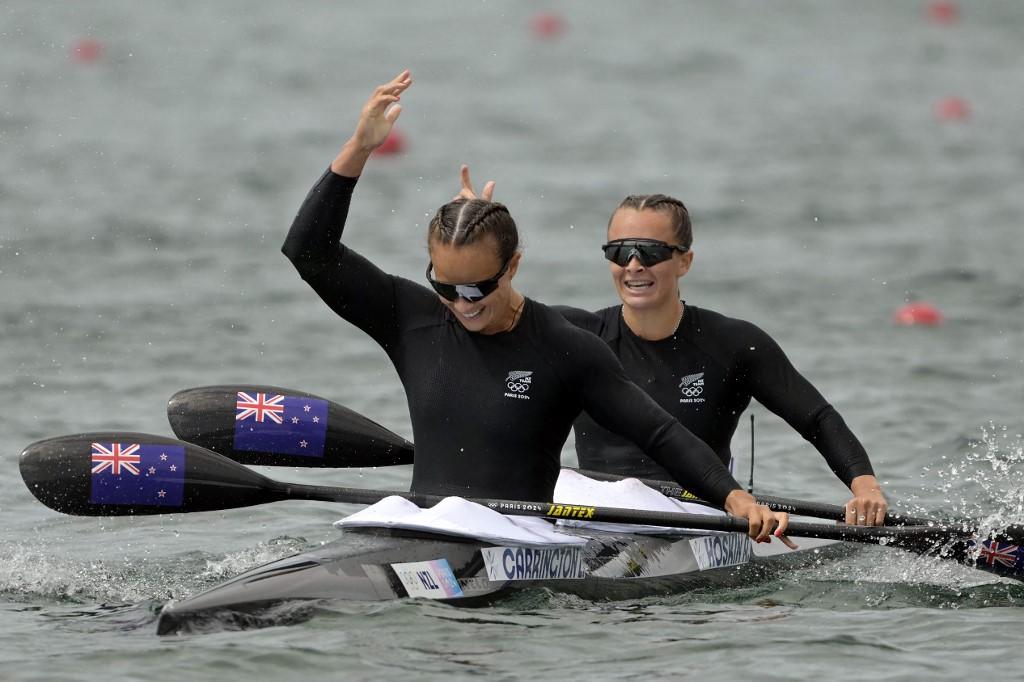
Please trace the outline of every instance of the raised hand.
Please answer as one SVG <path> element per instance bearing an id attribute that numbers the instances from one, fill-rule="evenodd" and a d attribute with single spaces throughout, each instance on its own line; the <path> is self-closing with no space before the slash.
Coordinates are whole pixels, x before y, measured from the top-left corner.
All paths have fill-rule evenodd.
<path id="1" fill-rule="evenodd" d="M 342 176 L 355 177 L 360 175 L 369 155 L 385 141 L 402 110 L 402 106 L 398 104 L 404 91 L 413 83 L 410 70 L 404 70 L 388 83 L 378 86 L 362 109 L 355 132 L 345 144 L 331 165 L 332 171 Z"/>
<path id="2" fill-rule="evenodd" d="M 412 83 L 410 71 L 404 70 L 388 83 L 378 86 L 362 109 L 359 121 L 353 138 L 361 149 L 371 151 L 383 144 L 403 108 L 399 103 L 402 94 Z"/>

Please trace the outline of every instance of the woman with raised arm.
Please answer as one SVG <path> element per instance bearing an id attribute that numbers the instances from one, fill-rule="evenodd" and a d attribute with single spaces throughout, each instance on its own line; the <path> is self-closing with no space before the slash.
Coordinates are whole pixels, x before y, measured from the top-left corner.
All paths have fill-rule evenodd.
<path id="1" fill-rule="evenodd" d="M 839 414 L 811 384 L 795 369 L 777 343 L 756 325 L 683 302 L 679 283 L 693 265 L 692 228 L 688 210 L 680 200 L 661 194 L 629 196 L 619 204 L 609 220 L 604 251 L 621 304 L 592 312 L 561 306 L 556 308 L 573 323 L 601 337 L 610 346 L 630 378 L 665 410 L 714 450 L 725 465 L 731 463 L 730 443 L 741 416 L 753 398 L 782 418 L 818 450 L 836 475 L 854 494 L 845 504 L 847 524 L 882 525 L 888 506 L 864 448 Z M 622 475 L 661 479 L 673 477 L 632 442 L 598 424 L 590 413 L 583 413 L 575 422 L 576 449 L 581 468 Z M 460 198 L 476 197 L 466 165 L 462 167 Z M 493 195 L 494 181 L 486 183 L 480 195 L 489 200 Z"/>
<path id="2" fill-rule="evenodd" d="M 363 109 L 355 132 L 310 192 L 295 219 L 282 249 L 302 276 L 337 314 L 366 332 L 383 348 L 396 368 L 406 392 L 416 445 L 412 490 L 423 493 L 550 501 L 560 467 L 560 450 L 576 417 L 585 408 L 596 420 L 649 454 L 677 481 L 704 498 L 749 521 L 751 537 L 764 542 L 773 534 L 783 537 L 788 518 L 759 504 L 738 485 L 712 450 L 684 428 L 627 378 L 620 364 L 602 340 L 568 323 L 558 312 L 517 292 L 511 285 L 522 257 L 515 224 L 505 206 L 488 201 L 459 199 L 440 207 L 428 228 L 427 287 L 386 273 L 341 242 L 353 190 L 373 150 L 383 142 L 402 109 L 397 102 L 413 81 L 406 70 L 390 82 L 377 88 Z"/>

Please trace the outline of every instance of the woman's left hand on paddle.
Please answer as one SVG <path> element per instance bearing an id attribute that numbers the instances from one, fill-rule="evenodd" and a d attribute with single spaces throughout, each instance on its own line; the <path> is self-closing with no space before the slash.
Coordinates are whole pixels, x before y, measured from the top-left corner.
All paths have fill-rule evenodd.
<path id="1" fill-rule="evenodd" d="M 869 475 L 864 475 L 854 478 L 850 485 L 854 497 L 845 504 L 845 522 L 850 525 L 883 526 L 888 507 L 888 503 L 881 490 L 881 485 L 875 476 Z"/>

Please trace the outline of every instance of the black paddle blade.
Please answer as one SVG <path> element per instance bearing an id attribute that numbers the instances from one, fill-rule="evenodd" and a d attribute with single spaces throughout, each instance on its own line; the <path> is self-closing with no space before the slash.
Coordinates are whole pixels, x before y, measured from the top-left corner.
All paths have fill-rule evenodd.
<path id="1" fill-rule="evenodd" d="M 273 481 L 222 456 L 191 444 L 161 436 L 139 433 L 97 432 L 52 438 L 31 444 L 20 455 L 20 470 L 27 487 L 40 502 L 57 511 L 75 515 L 110 516 L 220 510 L 261 504 L 287 498 L 280 486 Z"/>
<path id="2" fill-rule="evenodd" d="M 168 404 L 168 417 L 173 431 L 179 437 L 245 464 L 307 467 L 355 467 L 409 464 L 413 462 L 413 445 L 396 434 L 346 407 L 308 393 L 270 386 L 248 385 L 223 385 L 186 389 L 174 394 Z"/>

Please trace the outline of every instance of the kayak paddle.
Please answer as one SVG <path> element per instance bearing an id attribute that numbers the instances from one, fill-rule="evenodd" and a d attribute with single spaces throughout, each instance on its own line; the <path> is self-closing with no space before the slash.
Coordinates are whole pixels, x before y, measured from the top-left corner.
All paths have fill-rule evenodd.
<path id="1" fill-rule="evenodd" d="M 401 496 L 424 508 L 442 501 L 442 496 L 415 493 L 284 483 L 268 478 L 218 454 L 189 443 L 144 433 L 98 432 L 57 437 L 33 443 L 22 452 L 19 463 L 22 476 L 30 491 L 46 506 L 63 513 L 79 515 L 133 515 L 222 510 L 285 500 L 309 500 L 370 504 L 389 496 Z M 740 518 L 613 508 L 546 502 L 465 498 L 501 513 L 563 519 L 663 526 L 715 531 L 747 532 L 747 521 Z M 970 561 L 973 542 L 967 529 L 928 526 L 868 527 L 793 522 L 787 531 L 794 537 L 812 537 L 892 546 L 960 561 Z M 1016 558 L 1024 529 L 1014 529 L 1013 546 L 1005 535 L 983 542 L 981 570 L 1012 576 L 1021 575 Z M 1012 559 L 984 563 L 994 553 Z"/>

